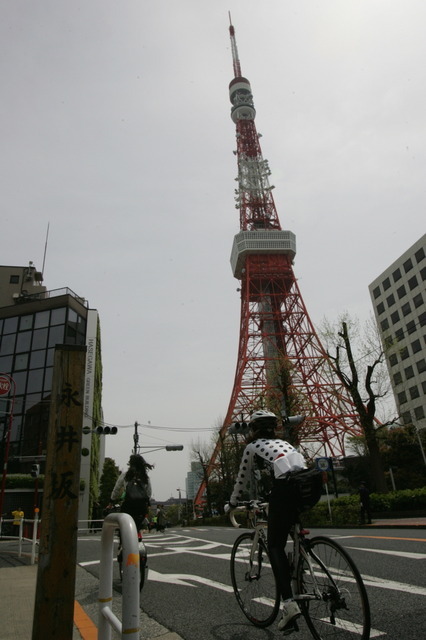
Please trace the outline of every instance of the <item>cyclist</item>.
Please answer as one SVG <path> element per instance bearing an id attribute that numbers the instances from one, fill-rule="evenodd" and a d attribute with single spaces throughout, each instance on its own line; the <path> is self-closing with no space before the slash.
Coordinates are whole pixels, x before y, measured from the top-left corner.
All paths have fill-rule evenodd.
<path id="1" fill-rule="evenodd" d="M 275 432 L 278 422 L 275 414 L 265 410 L 258 410 L 253 413 L 249 421 L 251 436 L 242 457 L 237 477 L 227 510 L 236 507 L 238 502 L 242 500 L 244 494 L 248 491 L 251 498 L 256 498 L 256 488 L 260 490 L 269 503 L 268 518 L 268 550 L 272 567 L 283 603 L 283 612 L 278 627 L 286 636 L 296 630 L 295 622 L 301 614 L 299 607 L 293 596 L 291 585 L 291 570 L 285 549 L 289 532 L 297 517 L 297 504 L 294 492 L 286 480 L 290 472 L 307 468 L 304 457 L 289 443 L 276 437 Z"/>
<path id="2" fill-rule="evenodd" d="M 153 465 L 148 464 L 142 456 L 138 454 L 131 454 L 128 464 L 129 468 L 119 476 L 111 494 L 111 503 L 124 498 L 121 507 L 121 512 L 126 513 L 133 517 L 140 538 L 144 519 L 147 513 L 152 493 L 152 489 L 150 480 L 148 476 L 148 470 L 152 469 Z M 128 489 L 129 485 L 132 490 Z"/>

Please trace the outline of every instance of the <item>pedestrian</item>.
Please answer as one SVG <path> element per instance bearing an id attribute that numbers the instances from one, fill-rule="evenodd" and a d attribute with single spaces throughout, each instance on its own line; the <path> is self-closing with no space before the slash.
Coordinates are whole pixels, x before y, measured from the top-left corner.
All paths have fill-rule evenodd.
<path id="1" fill-rule="evenodd" d="M 364 525 L 367 515 L 367 524 L 371 524 L 371 515 L 370 496 L 370 492 L 367 486 L 366 482 L 362 481 L 359 486 L 360 508 L 360 524 Z"/>
<path id="2" fill-rule="evenodd" d="M 166 515 L 165 513 L 162 505 L 158 505 L 157 512 L 157 531 L 163 532 L 164 533 L 166 526 L 167 521 L 166 519 Z"/>
<path id="3" fill-rule="evenodd" d="M 291 586 L 291 568 L 285 551 L 285 547 L 291 527 L 297 521 L 298 506 L 294 490 L 288 480 L 288 474 L 293 471 L 301 470 L 307 467 L 304 457 L 289 443 L 276 437 L 275 432 L 278 422 L 276 415 L 266 410 L 257 410 L 250 418 L 249 424 L 251 436 L 242 457 L 238 474 L 227 510 L 236 506 L 243 498 L 245 492 L 249 491 L 251 499 L 261 495 L 269 500 L 268 518 L 268 549 L 270 560 L 283 603 L 283 612 L 278 627 L 286 635 L 296 630 L 295 622 L 301 614 L 300 608 L 294 599 Z"/>
<path id="4" fill-rule="evenodd" d="M 14 519 L 13 522 L 13 528 L 14 534 L 18 537 L 20 536 L 21 528 L 21 522 L 23 522 L 24 516 L 24 512 L 21 507 L 17 507 L 19 508 L 11 512 Z"/>
<path id="5" fill-rule="evenodd" d="M 123 500 L 120 511 L 128 514 L 133 517 L 139 535 L 143 528 L 143 522 L 148 510 L 152 493 L 152 486 L 147 472 L 153 468 L 140 454 L 131 454 L 128 464 L 129 468 L 119 476 L 111 494 L 111 505 L 118 500 Z"/>

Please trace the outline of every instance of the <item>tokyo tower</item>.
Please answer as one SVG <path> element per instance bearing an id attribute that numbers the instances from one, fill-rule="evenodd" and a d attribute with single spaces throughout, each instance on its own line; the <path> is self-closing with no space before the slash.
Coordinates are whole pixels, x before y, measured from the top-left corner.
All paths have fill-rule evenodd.
<path id="1" fill-rule="evenodd" d="M 297 427 L 296 440 L 309 448 L 310 455 L 341 456 L 345 454 L 345 440 L 347 435 L 361 435 L 352 401 L 335 375 L 330 361 L 315 330 L 303 301 L 293 269 L 293 261 L 296 254 L 295 234 L 288 230 L 282 230 L 273 198 L 268 162 L 263 157 L 255 122 L 256 115 L 250 83 L 242 74 L 235 36 L 235 29 L 231 22 L 229 27 L 233 62 L 234 77 L 229 86 L 232 119 L 236 126 L 236 137 L 238 168 L 236 206 L 240 213 L 240 230 L 234 239 L 231 255 L 231 264 L 234 277 L 240 281 L 241 311 L 238 355 L 233 390 L 224 423 L 207 471 L 208 477 L 212 472 L 228 429 L 235 422 L 247 421 L 250 414 L 257 408 L 267 408 L 286 417 L 296 411 L 306 415 L 305 421 Z M 200 505 L 205 486 L 203 481 L 194 502 Z"/>

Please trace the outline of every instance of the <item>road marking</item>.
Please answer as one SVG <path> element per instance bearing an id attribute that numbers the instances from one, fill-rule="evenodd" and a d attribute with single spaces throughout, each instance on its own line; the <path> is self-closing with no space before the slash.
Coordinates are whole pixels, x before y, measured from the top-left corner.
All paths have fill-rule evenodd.
<path id="1" fill-rule="evenodd" d="M 149 571 L 149 580 L 152 581 L 169 583 L 184 586 L 196 587 L 198 585 L 191 584 L 192 581 L 203 585 L 212 587 L 228 593 L 234 593 L 233 587 L 210 579 L 195 575 L 186 574 L 160 573 L 150 568 Z"/>
<path id="2" fill-rule="evenodd" d="M 223 547 L 227 548 L 232 549 L 233 545 L 228 543 L 218 542 L 206 541 L 202 539 L 189 536 L 176 535 L 174 538 L 170 538 L 167 540 L 159 538 L 161 544 L 156 544 L 156 540 L 153 545 L 151 541 L 144 538 L 144 542 L 148 547 L 152 545 L 158 547 L 165 546 L 163 542 L 168 542 L 174 544 L 184 544 L 188 542 L 192 542 L 199 543 L 200 547 L 194 547 L 199 549 L 202 545 L 211 545 L 212 548 L 217 547 Z"/>
<path id="3" fill-rule="evenodd" d="M 81 605 L 80 605 L 76 599 L 74 602 L 74 622 L 78 629 L 81 636 L 84 640 L 97 640 L 98 636 L 98 630 L 96 626 L 91 619 L 85 612 Z"/>
<path id="4" fill-rule="evenodd" d="M 415 595 L 419 595 L 426 596 L 426 588 L 401 582 L 393 581 L 387 579 L 383 579 L 372 576 L 368 576 L 363 574 L 362 578 L 365 586 L 370 586 L 385 589 L 406 592 Z"/>
<path id="5" fill-rule="evenodd" d="M 381 554 L 392 555 L 390 556 L 399 557 L 420 560 L 426 559 L 426 554 L 422 553 L 410 552 L 397 551 L 377 549 L 368 548 L 352 547 L 346 547 L 346 548 L 355 550 L 371 552 Z"/>
<path id="6" fill-rule="evenodd" d="M 323 618 L 321 621 L 326 624 L 331 625 L 329 626 L 340 628 L 340 629 L 362 635 L 363 631 L 363 627 L 362 626 L 342 619 L 336 618 L 334 623 L 332 626 L 329 619 Z M 386 635 L 386 633 L 378 630 L 370 629 L 369 638 L 374 638 Z"/>
<path id="7" fill-rule="evenodd" d="M 228 593 L 234 593 L 233 587 L 210 579 L 199 576 L 187 574 L 174 574 L 170 573 L 164 574 L 150 569 L 149 575 L 149 579 L 158 582 L 184 586 L 197 587 L 197 584 L 191 584 L 195 582 L 205 586 L 209 586 Z M 360 625 L 350 623 L 344 620 L 336 619 L 336 627 L 361 635 L 363 630 Z M 385 633 L 375 629 L 371 629 L 370 634 L 370 638 L 374 638 L 386 635 Z M 269 606 L 273 606 L 273 601 L 266 598 L 255 598 L 255 600 Z M 322 621 L 328 623 L 327 618 Z"/>
<path id="8" fill-rule="evenodd" d="M 92 560 L 94 561 L 90 561 L 78 562 L 79 566 L 83 567 L 95 565 L 100 564 L 100 560 Z M 114 560 L 115 562 L 115 559 Z"/>
<path id="9" fill-rule="evenodd" d="M 426 542 L 426 538 L 413 538 L 401 537 L 379 536 L 366 536 L 360 535 L 358 536 L 352 536 L 354 537 L 371 539 L 390 540 L 409 541 L 422 542 Z"/>
<path id="10" fill-rule="evenodd" d="M 329 537 L 336 540 L 354 539 L 359 538 L 367 539 L 388 540 L 393 540 L 413 542 L 421 542 L 426 543 L 426 538 L 418 538 L 400 537 L 384 536 L 362 535 L 330 535 Z"/>

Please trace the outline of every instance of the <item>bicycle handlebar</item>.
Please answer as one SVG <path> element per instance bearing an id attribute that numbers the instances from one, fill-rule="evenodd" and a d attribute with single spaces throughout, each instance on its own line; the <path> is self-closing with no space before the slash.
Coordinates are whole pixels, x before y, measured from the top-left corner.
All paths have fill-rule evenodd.
<path id="1" fill-rule="evenodd" d="M 232 526 L 236 528 L 240 528 L 241 525 L 236 521 L 234 513 L 238 510 L 237 507 L 236 509 L 232 509 L 229 513 L 229 515 L 231 522 Z"/>
<path id="2" fill-rule="evenodd" d="M 259 500 L 252 500 L 241 504 L 236 507 L 230 509 L 229 514 L 230 519 L 232 524 L 234 528 L 239 528 L 242 526 L 235 520 L 235 512 L 241 512 L 245 511 L 248 512 L 252 512 L 256 510 L 260 510 L 264 509 L 268 506 L 268 502 L 263 502 Z"/>

